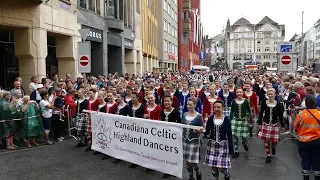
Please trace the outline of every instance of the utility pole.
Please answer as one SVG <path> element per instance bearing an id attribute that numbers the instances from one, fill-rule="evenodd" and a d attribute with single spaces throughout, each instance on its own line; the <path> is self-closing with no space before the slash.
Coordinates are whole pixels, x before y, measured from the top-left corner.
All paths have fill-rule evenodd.
<path id="1" fill-rule="evenodd" d="M 303 37 L 304 32 L 303 32 L 304 18 L 304 11 L 302 11 L 302 32 L 301 33 Z"/>

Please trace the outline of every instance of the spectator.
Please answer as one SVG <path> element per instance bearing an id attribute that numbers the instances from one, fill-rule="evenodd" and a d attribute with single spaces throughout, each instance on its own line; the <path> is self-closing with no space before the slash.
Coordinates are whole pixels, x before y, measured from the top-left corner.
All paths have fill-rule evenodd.
<path id="1" fill-rule="evenodd" d="M 38 83 L 38 77 L 36 76 L 32 76 L 31 79 L 31 83 L 29 85 L 29 89 L 30 93 L 36 90 L 37 89 L 36 86 Z"/>

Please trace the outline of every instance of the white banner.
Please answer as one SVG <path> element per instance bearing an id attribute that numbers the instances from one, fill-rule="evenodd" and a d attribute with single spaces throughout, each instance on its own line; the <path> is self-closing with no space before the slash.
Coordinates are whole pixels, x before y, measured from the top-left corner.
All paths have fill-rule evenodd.
<path id="1" fill-rule="evenodd" d="M 183 161 L 182 130 L 182 128 L 172 123 L 159 121 L 155 121 L 124 116 L 102 113 L 91 113 L 92 123 L 92 149 L 119 159 L 129 162 L 151 169 L 172 175 L 182 179 Z"/>

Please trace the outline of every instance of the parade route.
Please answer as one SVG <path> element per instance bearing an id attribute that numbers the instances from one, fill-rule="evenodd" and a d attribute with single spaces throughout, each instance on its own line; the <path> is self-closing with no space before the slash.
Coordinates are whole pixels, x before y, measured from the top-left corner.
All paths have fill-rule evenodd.
<path id="1" fill-rule="evenodd" d="M 93 152 L 84 152 L 84 148 L 73 148 L 76 144 L 75 140 L 70 139 L 51 146 L 47 145 L 29 149 L 24 149 L 10 152 L 4 151 L 0 154 L 0 172 L 0 180 L 29 180 L 36 179 L 55 180 L 59 179 L 64 180 L 75 180 L 77 179 L 90 180 L 158 180 L 162 179 L 162 173 L 156 172 L 151 172 L 147 173 L 144 168 L 139 167 L 134 169 L 129 168 L 130 163 L 124 162 L 114 164 L 111 159 L 103 161 L 101 159 L 101 155 L 93 155 Z M 248 139 L 249 152 L 244 152 L 243 147 L 240 145 L 240 157 L 237 159 L 232 159 L 232 167 L 230 170 L 232 180 L 299 180 L 302 178 L 301 173 L 300 158 L 297 151 L 297 146 L 295 141 L 288 141 L 285 143 L 280 143 L 277 147 L 277 153 L 270 164 L 266 165 L 265 160 L 266 155 L 264 151 L 263 142 L 255 137 Z M 210 167 L 206 166 L 201 162 L 199 166 L 203 176 L 203 180 L 211 180 L 212 176 L 210 171 Z M 204 140 L 201 150 L 202 162 L 207 140 Z M 185 169 L 183 179 L 187 179 L 188 175 Z M 170 180 L 179 179 L 177 178 L 167 178 Z"/>

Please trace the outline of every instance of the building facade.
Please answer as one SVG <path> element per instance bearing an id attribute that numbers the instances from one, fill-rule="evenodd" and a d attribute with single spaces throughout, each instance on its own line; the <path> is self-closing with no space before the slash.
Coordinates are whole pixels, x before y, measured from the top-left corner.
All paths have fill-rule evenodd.
<path id="1" fill-rule="evenodd" d="M 174 70 L 174 71 L 178 69 L 178 11 L 177 13 L 178 7 L 177 0 L 163 0 L 163 3 L 160 3 L 160 8 L 158 16 L 158 24 L 159 32 L 158 36 L 159 50 L 159 68 L 163 70 L 165 70 L 169 69 Z"/>
<path id="2" fill-rule="evenodd" d="M 223 33 L 217 35 L 212 38 L 209 38 L 207 35 L 203 40 L 204 51 L 206 52 L 206 56 L 205 59 L 202 64 L 208 67 L 217 68 L 223 68 L 225 56 L 225 50 L 224 52 L 225 47 L 225 43 L 226 44 L 224 40 L 225 35 Z"/>
<path id="3" fill-rule="evenodd" d="M 78 16 L 78 22 L 81 26 L 82 29 L 90 29 L 89 35 L 86 40 L 91 42 L 91 52 L 92 56 L 91 69 L 92 75 L 112 73 L 118 72 L 119 74 L 123 74 L 127 72 L 134 73 L 141 70 L 140 63 L 142 55 L 141 50 L 141 38 L 136 40 L 135 36 L 139 36 L 139 29 L 134 33 L 135 28 L 139 25 L 139 21 L 135 24 L 136 16 L 140 16 L 136 12 L 140 12 L 140 1 L 128 0 L 94 0 L 96 1 L 88 0 L 79 0 L 78 7 L 79 11 Z"/>
<path id="4" fill-rule="evenodd" d="M 267 67 L 277 67 L 278 62 L 279 58 L 279 43 L 284 41 L 285 35 L 285 25 L 281 25 L 275 22 L 266 15 L 259 23 L 255 24 L 251 24 L 247 19 L 243 18 L 238 20 L 231 26 L 229 20 L 227 23 L 226 33 L 228 34 L 227 45 L 227 62 L 230 69 L 236 69 L 243 68 L 247 65 L 251 64 L 251 62 L 255 62 Z"/>
<path id="5" fill-rule="evenodd" d="M 303 44 L 303 52 L 302 50 L 303 56 L 303 64 L 308 65 L 309 63 L 310 62 L 314 60 L 316 55 L 316 28 L 313 26 L 304 34 L 303 39 L 302 46 Z"/>
<path id="6" fill-rule="evenodd" d="M 203 29 L 200 18 L 200 0 L 178 0 L 178 60 L 179 58 L 178 65 L 178 70 L 187 70 L 191 68 L 191 66 L 200 64 L 199 54 L 201 49 L 202 43 L 202 39 Z"/>
<path id="7" fill-rule="evenodd" d="M 1 61 L 0 71 L 5 73 L 0 74 L 0 86 L 7 88 L 11 87 L 15 77 L 20 76 L 24 81 L 23 85 L 26 90 L 32 76 L 37 76 L 41 78 L 52 75 L 57 73 L 60 77 L 64 77 L 66 73 L 70 73 L 74 79 L 77 75 L 77 44 L 81 39 L 78 30 L 80 27 L 77 22 L 76 9 L 77 0 L 64 1 L 56 0 L 43 1 L 39 0 L 28 1 L 20 0 L 12 0 L 10 1 L 2 1 L 1 5 L 0 26 L 1 24 L 0 35 L 1 39 L 0 48 L 0 63 Z"/>
<path id="8" fill-rule="evenodd" d="M 315 23 L 314 27 L 315 25 L 316 33 L 316 40 L 315 45 L 316 43 L 315 48 L 315 59 L 320 60 L 320 19 Z"/>
<path id="9" fill-rule="evenodd" d="M 156 70 L 156 67 L 157 69 L 159 64 L 158 62 L 159 52 L 158 39 L 157 34 L 158 36 L 158 21 L 157 17 L 158 11 L 162 10 L 159 7 L 159 3 L 163 3 L 161 1 L 155 0 L 142 0 L 142 43 L 143 59 L 142 68 L 143 72 L 147 72 L 146 71 L 150 72 Z"/>

